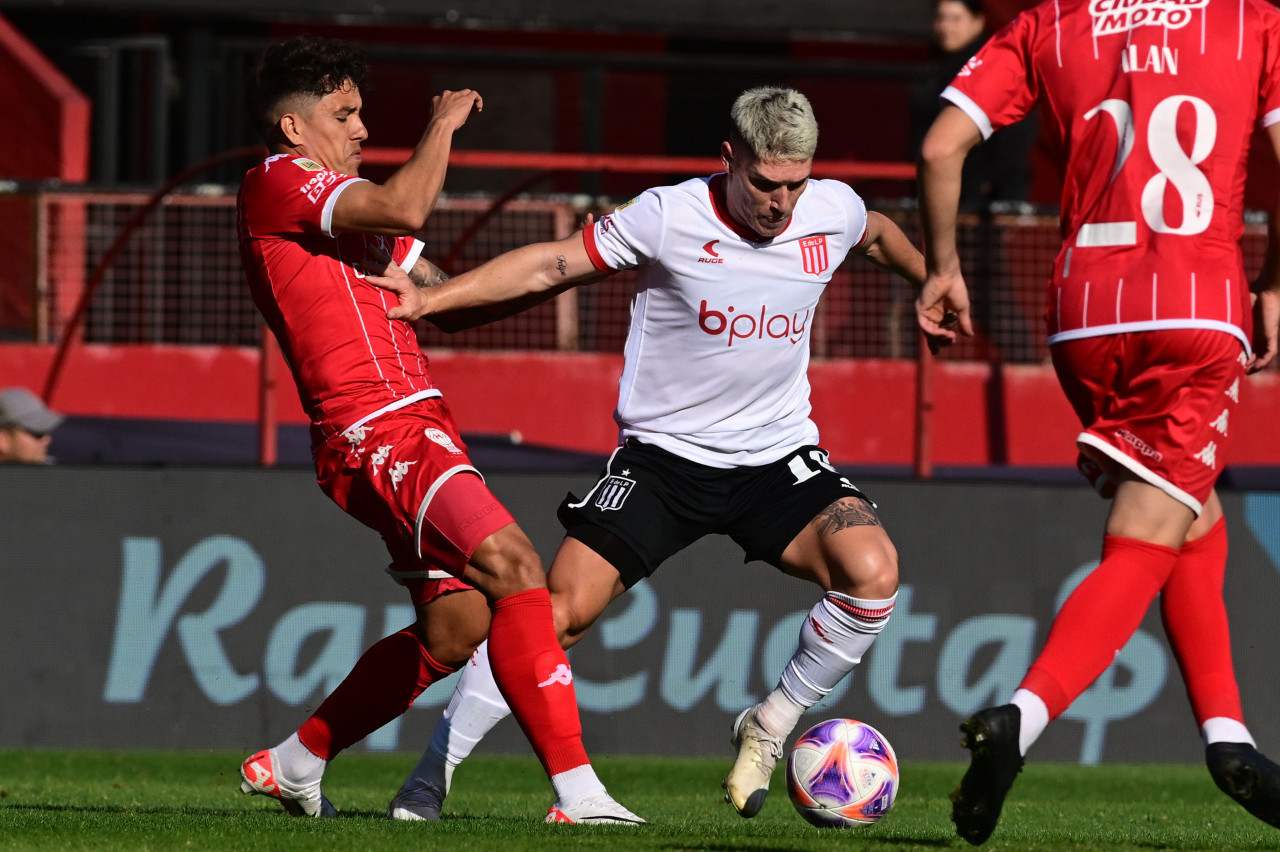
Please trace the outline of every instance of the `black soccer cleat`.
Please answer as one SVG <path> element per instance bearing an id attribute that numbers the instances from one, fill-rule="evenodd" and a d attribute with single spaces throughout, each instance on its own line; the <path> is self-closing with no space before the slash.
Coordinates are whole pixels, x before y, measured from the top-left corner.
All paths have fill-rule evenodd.
<path id="1" fill-rule="evenodd" d="M 1280 827 L 1280 767 L 1248 743 L 1219 742 L 1206 746 L 1206 762 L 1211 775 L 1219 788 L 1257 818 L 1275 827 Z"/>
<path id="2" fill-rule="evenodd" d="M 951 794 L 952 818 L 959 836 L 971 844 L 980 845 L 988 839 L 997 825 L 1005 798 L 1024 762 L 1019 750 L 1020 710 L 1016 705 L 1008 704 L 981 710 L 959 726 L 965 736 L 961 744 L 971 752 L 971 763 L 958 788 Z"/>

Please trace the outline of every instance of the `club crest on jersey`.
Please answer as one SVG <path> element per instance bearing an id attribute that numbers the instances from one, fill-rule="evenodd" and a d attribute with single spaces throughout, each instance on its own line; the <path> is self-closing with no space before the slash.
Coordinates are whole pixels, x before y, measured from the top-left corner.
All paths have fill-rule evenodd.
<path id="1" fill-rule="evenodd" d="M 295 165 L 304 170 L 313 172 L 318 171 L 323 171 L 325 167 L 322 165 L 310 159 L 297 159 L 293 161 Z"/>
<path id="2" fill-rule="evenodd" d="M 1189 24 L 1196 10 L 1203 10 L 1208 4 L 1208 0 L 1090 0 L 1089 9 L 1093 24 L 1092 32 L 1095 37 L 1128 32 L 1142 26 L 1162 26 L 1168 29 L 1178 29 Z"/>
<path id="3" fill-rule="evenodd" d="M 445 448 L 449 453 L 462 455 L 462 452 L 452 440 L 449 435 L 438 429 L 432 428 L 424 429 L 424 435 L 430 440 Z"/>
<path id="4" fill-rule="evenodd" d="M 826 271 L 829 265 L 829 259 L 825 235 L 801 238 L 799 243 L 802 256 L 804 272 L 817 276 Z"/>
<path id="5" fill-rule="evenodd" d="M 610 475 L 602 484 L 594 502 L 595 506 L 603 511 L 620 510 L 635 484 L 635 480 L 621 476 Z"/>

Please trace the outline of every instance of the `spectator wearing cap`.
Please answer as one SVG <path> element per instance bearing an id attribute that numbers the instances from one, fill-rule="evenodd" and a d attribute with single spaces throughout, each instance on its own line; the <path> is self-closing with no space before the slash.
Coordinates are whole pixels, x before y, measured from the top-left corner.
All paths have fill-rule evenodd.
<path id="1" fill-rule="evenodd" d="M 0 463 L 46 464 L 51 461 L 48 453 L 52 433 L 64 420 L 63 415 L 49 409 L 40 398 L 25 388 L 12 387 L 0 390 Z"/>

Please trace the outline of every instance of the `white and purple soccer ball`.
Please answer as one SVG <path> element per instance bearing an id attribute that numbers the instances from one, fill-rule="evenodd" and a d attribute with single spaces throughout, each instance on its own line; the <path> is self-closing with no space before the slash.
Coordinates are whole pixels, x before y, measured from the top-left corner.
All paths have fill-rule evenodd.
<path id="1" fill-rule="evenodd" d="M 815 826 L 843 828 L 874 824 L 888 812 L 895 799 L 899 783 L 898 765 L 894 751 L 886 738 L 870 725 L 849 719 L 833 719 L 816 724 L 800 737 L 789 754 L 786 773 L 788 792 L 792 802 L 802 817 Z"/>

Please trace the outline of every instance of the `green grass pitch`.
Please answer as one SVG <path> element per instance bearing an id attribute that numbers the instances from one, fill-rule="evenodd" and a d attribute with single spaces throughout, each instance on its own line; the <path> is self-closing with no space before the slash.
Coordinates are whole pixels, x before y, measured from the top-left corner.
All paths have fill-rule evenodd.
<path id="1" fill-rule="evenodd" d="M 723 803 L 719 783 L 730 759 L 678 759 L 604 756 L 596 759 L 597 771 L 616 797 L 651 822 L 640 828 L 545 825 L 540 821 L 552 799 L 551 789 L 533 758 L 477 756 L 458 770 L 442 822 L 429 824 L 398 823 L 384 819 L 386 804 L 415 759 L 408 755 L 343 755 L 326 775 L 325 791 L 341 811 L 338 820 L 289 819 L 273 800 L 238 793 L 239 753 L 0 751 L 0 849 L 87 850 L 330 850 L 549 850 L 553 849 L 686 850 L 968 849 L 950 830 L 948 794 L 964 771 L 960 763 L 909 763 L 903 766 L 900 794 L 889 816 L 871 828 L 825 831 L 808 826 L 793 810 L 778 776 L 769 803 L 757 819 L 742 820 Z M 1082 767 L 1031 763 L 1014 787 L 999 828 L 984 850 L 1280 849 L 1280 831 L 1255 820 L 1217 790 L 1203 767 L 1175 765 Z"/>

